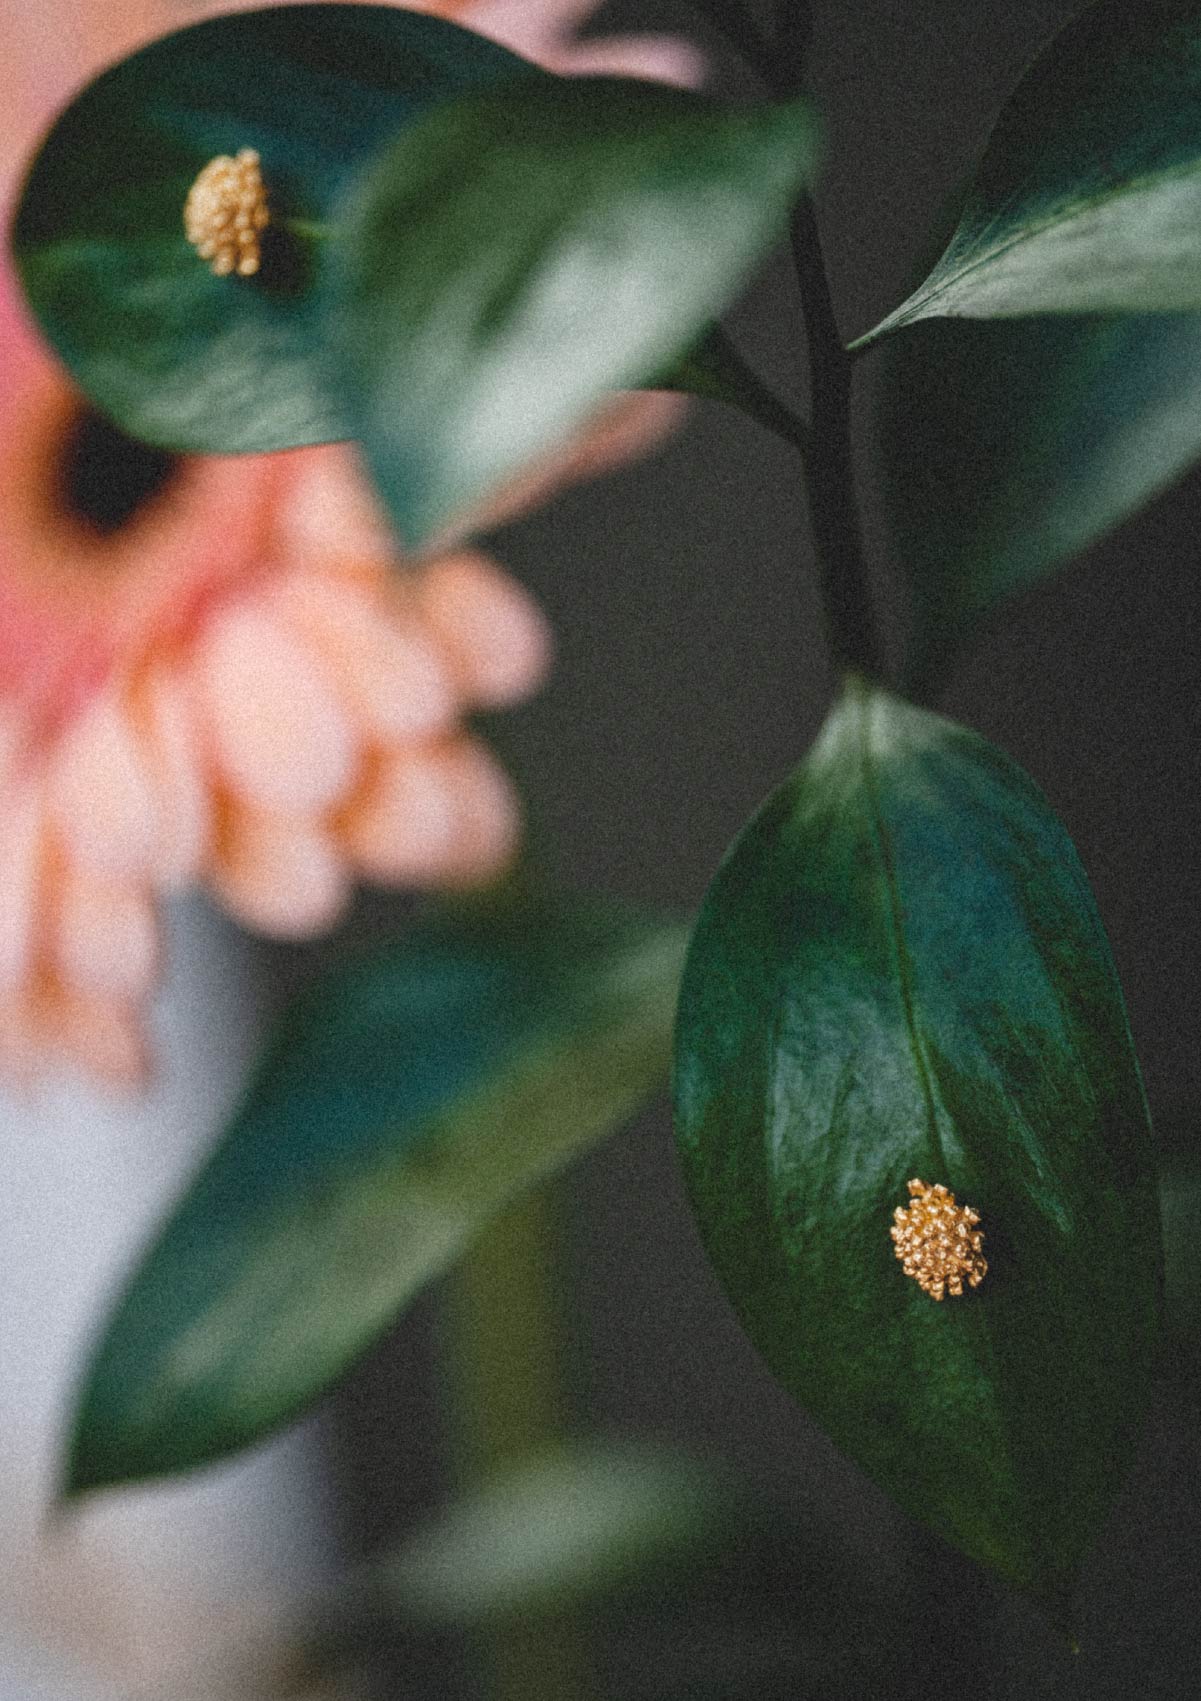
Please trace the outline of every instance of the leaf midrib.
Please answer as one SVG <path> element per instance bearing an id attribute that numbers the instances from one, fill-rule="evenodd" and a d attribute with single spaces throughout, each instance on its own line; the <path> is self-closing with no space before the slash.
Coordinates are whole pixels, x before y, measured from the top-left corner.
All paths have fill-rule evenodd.
<path id="1" fill-rule="evenodd" d="M 883 811 L 871 746 L 870 723 L 874 700 L 871 696 L 859 695 L 856 705 L 860 759 L 869 818 L 878 851 L 898 985 L 907 1039 L 924 1103 L 932 1149 L 943 1177 L 948 1174 L 947 1160 L 939 1126 L 936 1095 L 918 1024 L 914 975 L 904 927 L 903 909 L 892 844 Z"/>
<path id="2" fill-rule="evenodd" d="M 1065 208 L 1015 232 L 1006 240 L 1000 241 L 959 268 L 938 278 L 938 265 L 927 281 L 931 286 L 925 293 L 918 292 L 863 336 L 848 345 L 850 352 L 865 350 L 890 332 L 927 317 L 938 317 L 923 310 L 984 265 L 991 264 L 1007 252 L 1059 225 L 1066 225 L 1083 215 L 1151 186 L 1201 173 L 1201 155 L 1176 169 L 1142 174 L 1105 193 L 1072 202 Z M 946 259 L 959 234 L 957 229 L 942 259 Z M 986 231 L 1001 218 L 999 212 L 982 228 Z"/>

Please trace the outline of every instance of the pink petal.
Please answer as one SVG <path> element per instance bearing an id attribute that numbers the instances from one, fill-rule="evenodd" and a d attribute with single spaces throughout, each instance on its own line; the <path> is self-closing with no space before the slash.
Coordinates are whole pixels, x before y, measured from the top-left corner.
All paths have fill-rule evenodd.
<path id="1" fill-rule="evenodd" d="M 253 809 L 284 815 L 302 815 L 325 808 L 340 798 L 351 786 L 361 754 L 351 721 L 323 659 L 261 606 L 252 603 L 217 614 L 197 648 L 196 676 L 208 722 L 215 759 L 230 788 Z"/>
<path id="2" fill-rule="evenodd" d="M 423 0 L 414 8 L 448 18 L 511 49 L 515 52 L 540 63 L 565 32 L 596 9 L 597 0 Z"/>
<path id="3" fill-rule="evenodd" d="M 627 76 L 660 83 L 692 88 L 699 87 L 706 75 L 706 60 L 701 50 L 682 38 L 649 34 L 590 40 L 555 49 L 541 59 L 546 68 L 564 75 L 600 75 Z"/>
<path id="4" fill-rule="evenodd" d="M 437 883 L 453 860 L 458 811 L 453 787 L 454 771 L 442 748 L 405 750 L 385 757 L 363 793 L 341 819 L 338 836 L 357 869 L 368 878 L 387 884 L 422 887 Z"/>
<path id="5" fill-rule="evenodd" d="M 212 812 L 189 683 L 185 677 L 162 667 L 152 670 L 143 683 L 140 695 L 145 727 L 145 750 L 155 792 L 157 825 L 154 876 L 167 889 L 181 889 L 197 876 L 210 839 Z"/>
<path id="6" fill-rule="evenodd" d="M 344 695 L 371 733 L 387 741 L 424 739 L 448 729 L 458 716 L 459 699 L 448 669 L 417 620 L 364 585 L 329 575 L 291 574 L 272 599 L 326 656 Z"/>
<path id="7" fill-rule="evenodd" d="M 150 1070 L 144 1034 L 136 1011 L 119 1003 L 102 998 L 69 996 L 47 1010 L 43 1018 L 44 1048 L 56 1050 L 75 1061 L 88 1076 L 98 1078 L 116 1090 L 129 1093 L 145 1085 Z"/>
<path id="8" fill-rule="evenodd" d="M 31 1087 L 44 1061 L 43 1048 L 39 1037 L 31 997 L 25 993 L 0 998 L 0 1075 L 6 1086 L 27 1089 Z"/>
<path id="9" fill-rule="evenodd" d="M 276 544 L 281 559 L 290 561 L 345 562 L 357 563 L 391 558 L 395 552 L 395 538 L 361 468 L 355 450 L 343 443 L 292 451 L 280 457 L 282 486 L 277 507 Z"/>
<path id="10" fill-rule="evenodd" d="M 4 799 L 0 820 L 0 988 L 6 993 L 18 991 L 29 975 L 35 946 L 35 924 L 38 905 L 38 884 L 43 844 L 43 802 L 39 791 L 31 785 Z"/>
<path id="11" fill-rule="evenodd" d="M 56 965 L 68 989 L 106 1001 L 138 999 L 150 989 L 158 972 L 159 946 L 155 912 L 149 896 L 138 888 L 94 879 L 79 869 L 68 868 L 61 874 L 54 896 L 54 952 Z"/>
<path id="12" fill-rule="evenodd" d="M 153 866 L 157 824 L 154 787 L 137 734 L 122 698 L 113 690 L 98 695 L 65 735 L 54 762 L 50 780 L 50 808 L 66 853 L 96 875 L 130 879 L 148 874 Z"/>
<path id="13" fill-rule="evenodd" d="M 476 884 L 501 871 L 513 857 L 520 839 L 520 806 L 509 779 L 481 743 L 464 735 L 438 746 L 392 753 L 384 759 L 364 792 L 339 820 L 339 837 L 354 865 L 365 877 L 389 884 L 425 888 Z"/>
<path id="14" fill-rule="evenodd" d="M 337 920 L 349 897 L 349 876 L 343 859 L 328 835 L 314 822 L 235 809 L 222 829 L 211 880 L 225 906 L 249 929 L 283 939 L 302 939 L 324 932 Z"/>
<path id="15" fill-rule="evenodd" d="M 455 792 L 457 820 L 453 858 L 445 870 L 446 885 L 473 885 L 497 876 L 510 864 L 520 844 L 522 822 L 520 804 L 511 780 L 482 743 L 464 736 L 446 751 L 450 782 Z"/>
<path id="16" fill-rule="evenodd" d="M 453 661 L 462 690 L 470 702 L 481 707 L 499 707 L 525 699 L 545 678 L 550 662 L 552 642 L 549 626 L 531 596 L 482 554 L 466 552 L 435 562 L 419 576 L 418 591 L 421 609 Z"/>

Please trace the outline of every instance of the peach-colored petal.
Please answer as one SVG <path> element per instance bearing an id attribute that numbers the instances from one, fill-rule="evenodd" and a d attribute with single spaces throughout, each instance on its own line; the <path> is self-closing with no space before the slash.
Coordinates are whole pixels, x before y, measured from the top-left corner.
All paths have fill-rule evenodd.
<path id="1" fill-rule="evenodd" d="M 252 603 L 221 611 L 212 620 L 198 647 L 196 680 L 203 699 L 214 755 L 227 784 L 243 801 L 257 809 L 285 815 L 304 815 L 334 803 L 350 786 L 361 755 L 355 731 L 323 659 L 264 608 Z"/>
<path id="2" fill-rule="evenodd" d="M 123 1004 L 99 997 L 65 996 L 43 1014 L 44 1045 L 51 1045 L 76 1062 L 85 1073 L 98 1078 L 116 1090 L 130 1092 L 144 1085 L 148 1074 L 148 1059 L 143 1031 L 136 1012 Z"/>
<path id="3" fill-rule="evenodd" d="M 164 666 L 150 670 L 141 688 L 146 756 L 156 796 L 157 831 L 155 853 L 155 874 L 166 890 L 179 890 L 198 875 L 210 839 L 212 811 L 189 680 L 177 670 Z"/>
<path id="4" fill-rule="evenodd" d="M 135 1000 L 150 990 L 158 968 L 158 940 L 154 907 L 147 893 L 136 887 L 92 878 L 75 867 L 67 867 L 56 882 L 54 928 L 55 965 L 67 985 L 79 993 L 103 1000 Z"/>
<path id="5" fill-rule="evenodd" d="M 394 537 L 358 461 L 357 453 L 347 444 L 338 443 L 288 452 L 280 458 L 282 486 L 276 539 L 282 556 L 290 560 L 320 559 L 324 563 L 341 559 L 353 562 L 388 558 L 396 547 Z"/>
<path id="6" fill-rule="evenodd" d="M 240 810 L 232 813 L 221 834 L 212 879 L 223 902 L 246 926 L 277 938 L 302 939 L 324 931 L 336 921 L 349 897 L 349 876 L 342 858 L 327 833 L 315 822 Z"/>
<path id="7" fill-rule="evenodd" d="M 510 864 L 518 848 L 521 834 L 521 813 L 517 794 L 509 778 L 484 745 L 474 738 L 464 737 L 455 741 L 445 753 L 456 803 L 457 822 L 453 854 L 442 873 L 446 885 L 470 885 L 497 876 Z"/>
<path id="8" fill-rule="evenodd" d="M 542 62 L 547 69 L 566 75 L 601 75 L 624 76 L 689 88 L 698 87 L 704 80 L 706 68 L 705 58 L 699 49 L 681 38 L 655 35 L 606 38 L 575 43 L 543 55 Z"/>
<path id="9" fill-rule="evenodd" d="M 124 701 L 114 692 L 99 694 L 65 735 L 50 777 L 50 809 L 64 847 L 81 865 L 99 877 L 134 878 L 148 874 L 153 864 L 157 824 L 154 789 L 141 746 Z"/>
<path id="10" fill-rule="evenodd" d="M 34 934 L 38 897 L 38 885 L 43 842 L 43 802 L 35 787 L 30 786 L 4 798 L 0 818 L 0 993 L 16 993 L 29 975 L 35 944 Z"/>
<path id="11" fill-rule="evenodd" d="M 563 34 L 595 10 L 597 0 L 422 0 L 412 8 L 445 17 L 493 40 L 528 58 L 541 61 Z"/>
<path id="12" fill-rule="evenodd" d="M 417 619 L 390 604 L 378 590 L 328 574 L 290 574 L 273 595 L 273 602 L 330 660 L 342 691 L 372 733 L 387 741 L 426 739 L 451 727 L 461 704 L 449 671 Z"/>
<path id="13" fill-rule="evenodd" d="M 520 586 L 482 554 L 467 551 L 434 562 L 418 577 L 417 592 L 423 613 L 453 659 L 461 689 L 469 702 L 482 707 L 500 707 L 524 699 L 543 681 L 549 668 L 552 640 L 549 626 L 536 604 Z"/>
<path id="14" fill-rule="evenodd" d="M 33 1082 L 45 1060 L 43 1049 L 28 992 L 0 997 L 0 1072 L 7 1083 L 26 1088 Z"/>
<path id="15" fill-rule="evenodd" d="M 453 853 L 458 822 L 457 802 L 453 790 L 454 769 L 442 749 L 403 749 L 383 759 L 364 792 L 344 814 L 339 824 L 339 838 L 357 869 L 369 879 L 397 885 L 422 885 L 436 879 Z"/>

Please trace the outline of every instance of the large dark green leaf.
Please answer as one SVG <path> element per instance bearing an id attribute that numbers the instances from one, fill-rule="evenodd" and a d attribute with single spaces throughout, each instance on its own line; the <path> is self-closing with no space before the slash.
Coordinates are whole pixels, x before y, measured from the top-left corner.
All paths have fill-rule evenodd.
<path id="1" fill-rule="evenodd" d="M 505 78 L 542 75 L 513 54 L 446 21 L 387 6 L 304 5 L 274 7 L 210 19 L 158 41 L 104 73 L 62 114 L 33 166 L 18 214 L 13 241 L 24 287 L 43 330 L 88 396 L 132 435 L 173 449 L 224 452 L 276 449 L 348 435 L 327 371 L 326 338 L 314 295 L 333 204 L 355 167 L 434 101 Z M 215 278 L 185 240 L 182 217 L 188 187 L 212 156 L 257 148 L 278 232 L 257 278 Z"/>
<path id="2" fill-rule="evenodd" d="M 232 1451 L 270 1432 L 312 1402 L 370 1343 L 418 1288 L 452 1261 L 495 1210 L 617 1125 L 665 1079 L 685 929 L 590 901 L 507 913 L 491 922 L 430 927 L 375 957 L 346 967 L 318 987 L 288 1020 L 222 1143 L 185 1195 L 121 1299 L 90 1364 L 75 1422 L 65 1492 L 185 1469 Z"/>
<path id="3" fill-rule="evenodd" d="M 814 161 L 813 125 L 801 105 L 731 108 L 679 90 L 605 77 L 512 85 L 445 104 L 408 129 L 356 189 L 347 212 L 337 321 L 345 324 L 350 416 L 401 535 L 415 545 L 484 498 L 591 414 L 611 390 L 644 384 L 685 353 L 782 228 L 788 206 Z"/>
<path id="4" fill-rule="evenodd" d="M 1072 1578 L 1122 1476 L 1157 1340 L 1161 1253 L 1145 1104 L 1113 964 L 1085 877 L 1066 834 L 1028 777 L 976 735 L 854 682 L 838 703 L 814 751 L 736 841 L 705 902 L 686 966 L 679 1017 L 675 1092 L 681 1150 L 705 1242 L 743 1322 L 779 1378 L 853 1458 L 916 1517 L 1066 1619 Z M 938 1303 L 902 1273 L 888 1231 L 911 1177 L 945 1184 L 981 1214 L 990 1269 L 980 1288 Z"/>
<path id="5" fill-rule="evenodd" d="M 909 678 L 927 685 L 991 614 L 1015 595 L 1044 579 L 1161 490 L 1201 452 L 1201 314 L 1043 317 L 1023 322 L 936 322 L 916 327 L 888 344 L 880 393 L 880 432 L 896 553 L 911 582 L 914 606 Z"/>
<path id="6" fill-rule="evenodd" d="M 1098 0 L 1067 25 L 1030 66 L 993 130 L 950 244 L 923 284 L 861 343 L 930 316 L 1002 317 L 1058 312 L 1169 311 L 1201 308 L 1201 4 L 1196 0 Z"/>

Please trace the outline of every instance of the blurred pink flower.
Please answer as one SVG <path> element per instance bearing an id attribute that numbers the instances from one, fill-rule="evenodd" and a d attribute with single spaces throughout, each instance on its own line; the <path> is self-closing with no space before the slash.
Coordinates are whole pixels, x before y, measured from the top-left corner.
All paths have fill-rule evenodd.
<path id="1" fill-rule="evenodd" d="M 279 936 L 304 937 L 335 921 L 355 876 L 417 888 L 482 880 L 505 866 L 517 843 L 518 805 L 505 776 L 463 724 L 471 710 L 514 702 L 538 684 L 550 655 L 547 628 L 528 596 L 484 556 L 464 550 L 400 574 L 386 533 L 345 446 L 233 459 L 191 457 L 163 464 L 159 486 L 108 529 L 72 507 L 66 471 L 85 411 L 27 334 L 11 301 L 0 305 L 6 376 L 0 415 L 0 1060 L 25 1073 L 47 1052 L 64 1051 L 113 1080 L 136 1080 L 143 1067 L 138 1011 L 158 972 L 154 900 L 159 893 L 203 881 L 248 925 Z"/>
<path id="2" fill-rule="evenodd" d="M 312 935 L 337 919 L 356 877 L 411 888 L 480 882 L 504 868 L 519 839 L 519 808 L 508 779 L 464 723 L 473 710 L 515 703 L 537 687 L 549 663 L 550 633 L 530 598 L 484 555 L 463 548 L 405 572 L 350 450 L 339 445 L 272 456 L 171 458 L 131 446 L 89 414 L 29 328 L 8 275 L 0 269 L 0 1072 L 28 1079 L 52 1061 L 70 1061 L 116 1084 L 135 1085 L 147 1070 L 142 1014 L 161 967 L 156 905 L 162 893 L 202 882 L 247 926 L 284 938 Z M 106 59 L 202 10 L 151 0 L 106 10 L 103 25 L 84 0 L 47 0 L 23 49 L 29 73 L 15 80 L 27 103 L 0 125 L 0 201 L 52 102 Z M 690 81 L 698 69 L 690 48 L 653 39 L 572 46 L 563 33 L 591 8 L 574 0 L 529 3 L 419 6 L 454 17 L 560 70 L 616 70 Z M 645 449 L 677 419 L 680 398 L 644 395 L 617 400 L 585 435 L 502 494 L 490 512 L 494 521 Z M 115 469 L 135 478 L 128 492 L 108 486 Z"/>

